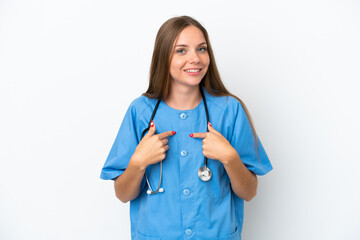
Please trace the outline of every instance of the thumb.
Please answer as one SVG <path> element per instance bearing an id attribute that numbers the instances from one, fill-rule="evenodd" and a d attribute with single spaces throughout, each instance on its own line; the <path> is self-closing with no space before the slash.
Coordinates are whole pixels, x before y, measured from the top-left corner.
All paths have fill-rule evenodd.
<path id="1" fill-rule="evenodd" d="M 209 132 L 218 133 L 212 126 L 210 122 L 208 122 L 208 126 Z"/>
<path id="2" fill-rule="evenodd" d="M 147 134 L 143 137 L 147 137 L 146 138 L 153 136 L 155 132 L 156 129 L 155 124 L 152 120 L 150 126 L 150 127 Z"/>

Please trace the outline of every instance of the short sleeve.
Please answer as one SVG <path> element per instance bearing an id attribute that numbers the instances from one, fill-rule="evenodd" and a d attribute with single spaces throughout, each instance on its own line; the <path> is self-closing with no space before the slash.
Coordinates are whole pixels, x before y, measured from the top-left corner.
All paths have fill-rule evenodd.
<path id="1" fill-rule="evenodd" d="M 139 142 L 136 129 L 137 119 L 135 105 L 134 107 L 133 102 L 129 107 L 126 113 L 119 130 L 115 140 L 109 153 L 101 172 L 100 178 L 106 180 L 113 180 L 124 172 Z"/>
<path id="2" fill-rule="evenodd" d="M 242 161 L 247 168 L 252 172 L 257 175 L 264 175 L 272 170 L 272 166 L 259 138 L 257 136 L 258 142 L 256 143 L 250 123 L 250 122 L 240 102 L 237 102 L 238 104 L 236 109 L 235 120 L 232 137 L 230 142 L 232 146 L 236 149 Z"/>

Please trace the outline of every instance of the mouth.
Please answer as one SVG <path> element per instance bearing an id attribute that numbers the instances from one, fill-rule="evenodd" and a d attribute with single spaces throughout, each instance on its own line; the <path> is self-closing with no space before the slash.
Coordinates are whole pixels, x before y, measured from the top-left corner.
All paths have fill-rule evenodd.
<path id="1" fill-rule="evenodd" d="M 188 73 L 197 73 L 201 71 L 203 69 L 199 68 L 193 68 L 189 69 L 185 69 L 184 71 Z"/>

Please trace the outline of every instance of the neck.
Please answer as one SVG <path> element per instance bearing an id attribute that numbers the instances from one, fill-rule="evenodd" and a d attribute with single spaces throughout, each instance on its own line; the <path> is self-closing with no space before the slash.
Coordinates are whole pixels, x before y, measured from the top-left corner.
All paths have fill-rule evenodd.
<path id="1" fill-rule="evenodd" d="M 198 86 L 191 87 L 187 86 L 174 86 L 174 83 L 170 88 L 170 92 L 169 96 L 165 99 L 166 104 L 171 107 L 180 110 L 187 110 L 195 108 L 201 101 L 201 94 Z"/>

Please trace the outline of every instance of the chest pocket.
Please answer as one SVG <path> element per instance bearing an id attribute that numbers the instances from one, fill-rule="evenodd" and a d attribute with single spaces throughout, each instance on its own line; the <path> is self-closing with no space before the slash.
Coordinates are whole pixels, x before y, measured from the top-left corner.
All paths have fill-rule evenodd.
<path id="1" fill-rule="evenodd" d="M 217 240 L 241 240 L 241 237 L 240 237 L 238 229 L 236 227 L 235 232 L 228 236 L 218 237 L 217 236 Z"/>
<path id="2" fill-rule="evenodd" d="M 161 239 L 160 237 L 156 237 L 148 236 L 142 234 L 138 232 L 137 231 L 135 240 L 161 240 Z"/>
<path id="3" fill-rule="evenodd" d="M 216 160 L 208 159 L 208 166 L 210 169 L 212 173 L 212 178 L 206 183 L 207 189 L 207 195 L 212 198 L 215 199 L 221 199 L 228 194 L 229 194 L 230 190 L 230 181 L 225 169 L 223 165 L 220 161 Z"/>

